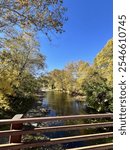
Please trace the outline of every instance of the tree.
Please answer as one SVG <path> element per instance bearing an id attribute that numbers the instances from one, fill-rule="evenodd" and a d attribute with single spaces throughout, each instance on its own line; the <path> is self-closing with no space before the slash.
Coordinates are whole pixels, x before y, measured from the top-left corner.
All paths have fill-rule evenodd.
<path id="1" fill-rule="evenodd" d="M 112 80 L 113 74 L 113 58 L 112 60 L 113 52 L 113 43 L 112 39 L 110 40 L 109 40 L 105 46 L 98 54 L 94 60 L 94 63 L 87 74 L 85 81 L 83 85 L 83 88 L 86 93 L 87 99 L 87 101 L 91 107 L 95 108 L 97 111 L 101 112 L 112 111 L 112 102 L 113 98 L 112 94 L 113 86 L 112 82 L 114 81 Z"/>
<path id="2" fill-rule="evenodd" d="M 82 94 L 83 90 L 82 92 L 82 88 L 81 88 L 85 78 L 86 78 L 89 66 L 89 63 L 87 62 L 81 61 L 81 60 L 76 62 L 70 63 L 65 67 L 65 70 L 67 74 L 68 74 L 66 80 L 68 80 L 67 87 L 69 87 L 68 90 L 72 92 L 69 93 Z"/>
<path id="3" fill-rule="evenodd" d="M 21 33 L 23 34 L 19 34 L 16 38 L 9 39 L 4 42 L 4 48 L 10 53 L 12 57 L 11 62 L 12 63 L 16 66 L 18 71 L 19 69 L 19 77 L 22 73 L 24 69 L 25 70 L 32 72 L 30 73 L 36 73 L 37 68 L 38 69 L 42 69 L 46 66 L 45 65 L 43 62 L 45 61 L 45 56 L 44 56 L 40 53 L 39 44 L 35 38 L 35 35 L 32 33 Z"/>
<path id="4" fill-rule="evenodd" d="M 45 65 L 45 57 L 39 53 L 39 46 L 32 33 L 28 35 L 23 33 L 24 34 L 20 34 L 17 38 L 13 38 L 4 42 L 4 45 L 5 49 L 3 49 L 0 53 L 0 104 L 0 108 L 4 109 L 10 109 L 14 108 L 16 102 L 17 103 L 22 103 L 22 100 L 25 101 L 25 99 L 34 99 L 33 96 L 35 97 L 35 95 L 39 87 L 38 88 L 38 83 L 36 77 L 39 70 L 44 69 Z M 25 103 L 24 104 L 22 107 L 24 107 Z"/>
<path id="5" fill-rule="evenodd" d="M 47 35 L 48 33 L 49 32 L 54 31 L 62 33 L 63 31 L 62 26 L 63 28 L 63 24 L 66 19 L 64 16 L 64 12 L 67 10 L 63 7 L 63 1 L 61 0 L 5 0 L 1 0 L 0 3 L 0 32 L 4 32 L 8 31 L 13 27 L 16 29 L 20 30 L 20 28 L 24 28 L 28 29 L 30 28 L 35 31 L 41 31 Z"/>
<path id="6" fill-rule="evenodd" d="M 81 87 L 86 75 L 88 67 L 89 67 L 89 64 L 86 62 L 82 61 L 78 61 L 78 62 L 69 63 L 69 64 L 65 66 L 65 68 L 61 70 L 55 69 L 47 74 L 49 75 L 47 76 L 43 76 L 42 78 L 44 81 L 44 86 L 47 82 L 49 87 L 52 87 L 52 89 L 62 90 L 67 92 L 71 94 L 81 93 Z"/>
<path id="7" fill-rule="evenodd" d="M 77 78 L 76 83 L 77 81 L 77 87 L 79 88 L 78 91 L 78 92 L 82 94 L 83 93 L 82 88 L 82 86 L 85 80 L 88 73 L 88 71 L 90 67 L 89 63 L 88 62 L 80 61 L 78 62 L 77 63 Z"/>
<path id="8" fill-rule="evenodd" d="M 54 81 L 50 83 L 54 84 L 53 85 L 53 89 L 54 87 L 58 90 L 65 90 L 65 74 L 64 70 L 60 70 L 56 69 L 52 71 L 49 73 L 49 74 L 51 78 L 51 81 Z"/>
<path id="9" fill-rule="evenodd" d="M 63 6 L 63 1 L 61 0 L 6 0 L 1 0 L 0 3 L 0 62 L 0 109 L 16 109 L 19 107 L 14 107 L 17 103 L 21 107 L 25 106 L 24 99 L 27 104 L 31 99 L 35 99 L 35 94 L 39 87 L 39 83 L 37 79 L 38 74 L 44 69 L 45 65 L 45 58 L 39 51 L 39 45 L 35 37 L 37 32 L 40 31 L 44 34 L 49 38 L 50 33 L 54 32 L 59 33 L 63 33 L 63 23 L 67 20 L 64 14 L 66 10 Z"/>
<path id="10" fill-rule="evenodd" d="M 113 98 L 112 93 L 112 87 L 108 86 L 106 81 L 108 81 L 105 78 L 104 79 L 98 71 L 91 67 L 86 77 L 86 79 L 83 85 L 83 88 L 85 92 L 87 97 L 86 101 L 88 104 L 90 106 L 99 112 L 108 112 L 112 111 L 112 102 Z"/>
<path id="11" fill-rule="evenodd" d="M 113 40 L 111 40 L 113 39 L 109 40 L 103 49 L 99 52 L 94 61 L 94 66 L 99 72 L 100 70 L 100 72 L 102 76 L 103 77 L 107 79 L 107 84 L 110 86 L 112 86 L 113 82 Z"/>

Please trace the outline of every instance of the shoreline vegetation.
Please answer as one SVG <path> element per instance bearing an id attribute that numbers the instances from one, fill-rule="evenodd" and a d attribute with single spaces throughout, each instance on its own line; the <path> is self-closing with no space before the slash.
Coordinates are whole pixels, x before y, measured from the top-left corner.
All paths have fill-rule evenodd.
<path id="1" fill-rule="evenodd" d="M 7 77 L 6 84 L 5 80 L 3 80 L 4 84 L 4 90 L 0 92 L 0 116 L 3 117 L 8 116 L 9 113 L 11 116 L 17 113 L 26 113 L 28 109 L 32 107 L 33 103 L 38 100 L 37 94 L 39 91 L 39 87 L 42 92 L 53 91 L 58 91 L 69 94 L 71 96 L 77 101 L 82 102 L 86 102 L 92 108 L 96 110 L 100 113 L 108 112 L 112 112 L 112 103 L 113 99 L 112 90 L 113 89 L 112 84 L 112 60 L 113 42 L 111 38 L 107 43 L 103 49 L 99 53 L 94 60 L 93 66 L 87 62 L 83 61 L 74 62 L 70 63 L 62 70 L 56 69 L 52 71 L 42 75 L 37 78 L 28 71 L 34 67 L 36 68 L 35 64 L 31 64 L 30 63 L 31 59 L 28 60 L 27 66 L 33 65 L 29 68 L 25 68 L 20 73 L 17 69 L 17 65 L 14 61 L 13 63 L 8 65 L 10 70 L 8 73 L 5 69 L 6 76 L 3 76 L 3 79 Z M 1 53 L 3 64 L 6 59 L 8 60 L 10 57 L 10 53 L 4 51 Z M 19 61 L 21 68 L 22 61 Z M 11 74 L 14 78 L 9 78 Z M 12 57 L 16 58 L 14 54 Z M 38 64 L 37 68 L 40 67 L 39 64 Z M 9 84 L 11 86 L 5 86 Z M 8 59 L 5 57 L 9 57 Z M 42 67 L 44 68 L 44 64 Z M 11 71 L 13 69 L 14 72 Z"/>
<path id="2" fill-rule="evenodd" d="M 74 99 L 76 100 L 74 101 L 80 101 L 78 102 L 82 101 L 80 102 L 85 102 L 87 97 L 85 95 L 78 93 L 71 93 L 71 95 L 69 91 L 60 90 L 56 89 L 42 89 L 41 87 L 41 92 L 45 93 L 48 92 L 56 92 L 54 91 L 68 94 Z M 38 96 L 40 96 L 39 94 Z M 42 96 L 42 95 L 41 94 L 41 96 Z"/>

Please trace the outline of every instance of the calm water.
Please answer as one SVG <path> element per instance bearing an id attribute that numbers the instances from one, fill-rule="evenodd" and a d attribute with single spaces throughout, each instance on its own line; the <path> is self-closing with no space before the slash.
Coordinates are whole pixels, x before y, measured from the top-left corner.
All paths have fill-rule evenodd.
<path id="1" fill-rule="evenodd" d="M 51 91 L 53 92 L 48 92 L 42 97 L 40 97 L 40 99 L 31 110 L 28 111 L 27 116 L 28 117 L 33 117 L 38 116 L 36 117 L 45 116 L 58 116 L 73 115 L 86 114 L 86 102 L 81 102 L 77 101 L 69 95 L 65 93 L 57 92 L 55 92 Z M 47 111 L 46 115 L 43 110 L 46 109 Z"/>
<path id="2" fill-rule="evenodd" d="M 59 92 L 47 92 L 44 97 L 40 97 L 39 101 L 35 104 L 34 108 L 33 108 L 30 110 L 28 112 L 25 117 L 37 117 L 52 116 L 56 116 L 73 115 L 86 114 L 87 112 L 86 106 L 86 102 L 79 102 L 74 99 L 67 94 Z M 64 131 L 49 133 L 44 133 L 44 135 L 50 138 L 57 138 L 69 136 L 73 136 L 87 134 L 101 132 L 101 131 L 89 129 L 85 129 L 83 130 L 78 130 L 68 131 Z M 34 125 L 35 127 L 46 126 L 57 126 L 69 124 L 82 124 L 86 123 L 86 120 L 77 120 L 73 121 L 72 120 L 68 121 L 58 121 L 42 123 L 38 124 L 39 123 L 31 124 Z M 96 144 L 104 141 L 100 140 L 94 140 L 96 141 L 91 141 L 79 142 L 69 143 L 63 144 L 64 149 L 73 147 L 78 147 L 88 145 Z M 6 142 L 7 139 L 2 138 L 1 140 Z M 44 111 L 47 110 L 47 112 Z"/>
<path id="3" fill-rule="evenodd" d="M 48 92 L 42 102 L 43 107 L 44 107 L 48 108 L 49 112 L 48 111 L 48 116 L 57 116 L 63 115 L 61 116 L 68 115 L 74 115 L 85 114 L 85 102 L 81 102 L 75 101 L 76 100 L 68 95 L 69 94 L 58 92 Z M 70 131 L 66 132 L 63 131 L 61 132 L 52 133 L 50 136 L 50 133 L 46 134 L 48 136 L 52 138 L 57 137 L 72 136 L 81 134 L 82 131 Z M 77 142 L 73 143 L 69 143 L 66 145 L 63 146 L 69 148 L 72 147 L 82 146 L 86 145 L 85 142 Z M 61 121 L 59 122 L 55 122 L 50 124 L 50 126 L 53 125 L 64 125 L 67 123 L 65 122 Z M 72 122 L 69 124 L 76 124 L 76 122 Z"/>
<path id="4" fill-rule="evenodd" d="M 67 94 L 59 92 L 47 92 L 45 96 L 40 98 L 40 100 L 35 108 L 29 111 L 28 113 L 28 117 L 32 117 L 49 116 L 57 116 L 72 115 L 87 114 L 86 109 L 86 102 L 79 102 L 74 99 Z M 58 138 L 68 136 L 73 136 L 87 134 L 93 133 L 97 133 L 99 131 L 95 130 L 97 131 L 90 129 L 85 129 L 81 130 L 65 131 L 64 131 L 49 133 L 45 133 L 43 134 L 50 138 Z M 74 120 L 76 121 L 71 120 L 69 121 L 60 121 L 48 122 L 43 125 L 50 126 L 57 126 L 69 124 L 82 124 L 86 123 L 86 120 Z M 86 142 L 88 141 L 82 142 L 78 142 L 63 144 L 64 148 L 78 147 L 88 145 L 100 143 L 102 141 L 94 140 L 96 141 L 92 141 Z M 43 113 L 43 111 L 44 107 L 47 111 L 47 113 Z"/>
<path id="5" fill-rule="evenodd" d="M 48 114 L 49 116 L 66 115 L 72 115 L 85 114 L 85 102 L 81 102 L 75 101 L 75 99 L 71 97 L 67 94 L 59 92 L 48 92 L 45 97 L 44 99 L 43 97 L 42 105 L 50 110 Z"/>

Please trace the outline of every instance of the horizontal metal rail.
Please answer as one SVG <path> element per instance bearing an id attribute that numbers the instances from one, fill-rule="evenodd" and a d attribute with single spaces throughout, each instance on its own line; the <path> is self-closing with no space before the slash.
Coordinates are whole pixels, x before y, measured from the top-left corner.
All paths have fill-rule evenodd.
<path id="1" fill-rule="evenodd" d="M 81 115 L 65 116 L 48 117 L 30 118 L 14 119 L 13 120 L 11 119 L 6 119 L 0 120 L 0 125 L 11 124 L 25 123 L 30 122 L 44 122 L 48 121 L 63 120 L 69 120 L 74 119 L 72 120 L 81 119 L 89 119 L 96 118 L 94 119 L 101 118 L 113 118 L 113 114 L 112 113 L 108 113 L 106 114 L 95 114 Z"/>
<path id="2" fill-rule="evenodd" d="M 105 144 L 100 144 L 96 145 L 88 146 L 77 148 L 65 149 L 68 150 L 104 150 L 108 149 L 106 150 L 114 148 L 113 147 L 113 143 L 107 143 Z"/>
<path id="3" fill-rule="evenodd" d="M 75 136 L 65 137 L 59 138 L 49 139 L 42 141 L 21 143 L 21 136 L 27 134 L 33 134 L 43 132 L 41 133 L 49 132 L 66 131 L 73 130 L 77 130 L 91 128 L 110 127 L 114 126 L 113 125 L 113 122 L 107 122 L 109 121 L 97 123 L 82 124 L 72 125 L 55 126 L 47 127 L 35 127 L 31 126 L 23 127 L 24 123 L 41 122 L 46 122 L 51 121 L 49 122 L 61 120 L 64 121 L 68 120 L 87 119 L 95 119 L 100 118 L 98 119 L 107 118 L 113 118 L 113 114 L 112 113 L 108 113 L 106 114 L 92 114 L 82 115 L 62 116 L 49 117 L 29 118 L 22 118 L 22 114 L 14 115 L 16 116 L 11 119 L 6 119 L 0 120 L 0 125 L 4 125 L 9 124 L 11 125 L 9 130 L 0 131 L 0 137 L 7 136 L 9 136 L 9 143 L 11 144 L 0 144 L 0 150 L 18 150 L 31 147 L 39 147 L 65 143 L 73 142 L 90 140 L 106 138 L 113 137 L 113 133 L 111 132 L 102 133 L 85 135 Z M 96 150 L 102 150 L 112 148 L 112 143 L 107 143 L 109 144 L 104 144 L 89 146 L 72 149 L 67 149 L 70 150 Z"/>
<path id="4" fill-rule="evenodd" d="M 48 132 L 64 131 L 75 130 L 90 128 L 94 128 L 105 127 L 111 127 L 113 126 L 113 122 L 106 122 L 102 123 L 96 123 L 86 124 L 70 125 L 61 126 L 45 127 L 37 128 L 26 130 L 10 130 L 0 131 L 0 136 L 4 136 L 15 135 L 19 135 L 32 134 L 40 132 L 45 132 L 43 133 Z"/>
<path id="5" fill-rule="evenodd" d="M 50 145 L 59 144 L 73 142 L 79 141 L 83 141 L 97 139 L 108 138 L 113 136 L 113 133 L 111 132 L 106 132 L 108 133 L 91 134 L 87 135 L 73 136 L 69 137 L 57 138 L 51 139 L 47 141 L 44 141 L 32 143 L 20 143 L 4 144 L 0 145 L 0 150 L 8 150 L 6 149 L 13 150 L 26 148 L 33 147 L 38 147 Z"/>

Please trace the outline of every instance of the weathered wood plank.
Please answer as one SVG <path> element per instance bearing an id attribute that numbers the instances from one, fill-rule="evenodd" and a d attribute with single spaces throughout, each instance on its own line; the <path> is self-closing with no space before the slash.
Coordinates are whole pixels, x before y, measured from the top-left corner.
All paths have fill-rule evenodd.
<path id="1" fill-rule="evenodd" d="M 65 149 L 68 150 L 106 150 L 114 148 L 113 147 L 113 143 L 105 143 L 107 144 L 102 144 L 89 146 L 81 147 L 77 148 Z"/>
<path id="2" fill-rule="evenodd" d="M 0 136 L 3 136 L 16 135 L 14 136 L 18 135 L 22 135 L 35 133 L 42 132 L 48 132 L 63 131 L 76 130 L 81 129 L 92 128 L 107 127 L 112 127 L 113 125 L 113 123 L 111 122 L 106 122 L 102 123 L 95 123 L 87 124 L 71 125 L 62 126 L 46 127 L 36 128 L 28 130 L 22 131 L 24 130 L 12 130 L 0 131 Z"/>
<path id="3" fill-rule="evenodd" d="M 48 121 L 63 120 L 69 120 L 74 119 L 72 120 L 79 119 L 85 119 L 100 118 L 112 118 L 113 116 L 113 114 L 111 113 L 108 113 L 104 114 L 97 114 L 81 115 L 65 116 L 48 117 L 30 118 L 17 119 L 11 120 L 13 119 L 8 119 L 0 120 L 0 125 L 9 124 L 13 123 L 15 124 L 19 123 L 32 122 L 44 122 Z"/>
<path id="4" fill-rule="evenodd" d="M 69 137 L 57 138 L 51 139 L 50 141 L 46 141 L 34 143 L 18 143 L 6 144 L 0 145 L 0 150 L 8 150 L 6 149 L 14 150 L 22 148 L 34 147 L 38 147 L 50 145 L 57 144 L 66 143 L 79 141 L 83 141 L 95 139 L 108 138 L 113 136 L 113 133 L 111 132 L 106 132 L 108 133 L 92 134 L 87 135 L 73 136 Z"/>

